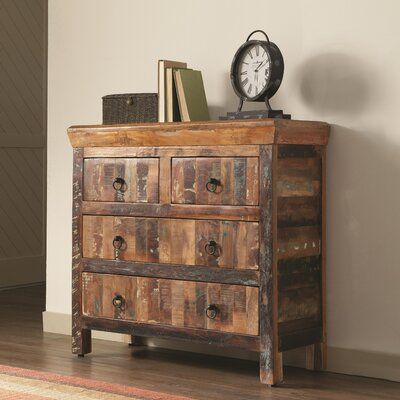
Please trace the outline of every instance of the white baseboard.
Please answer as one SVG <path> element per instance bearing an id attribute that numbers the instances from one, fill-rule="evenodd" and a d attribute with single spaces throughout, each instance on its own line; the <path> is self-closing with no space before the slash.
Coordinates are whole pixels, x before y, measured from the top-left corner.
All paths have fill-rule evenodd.
<path id="1" fill-rule="evenodd" d="M 364 351 L 334 347 L 328 347 L 328 371 L 338 373 L 384 379 L 400 382 L 400 355 Z M 185 342 L 175 341 L 164 339 L 148 339 L 148 345 L 154 347 L 160 347 L 178 350 L 250 360 L 258 360 L 258 353 L 241 350 L 228 349 L 211 346 Z M 44 311 L 43 314 L 43 328 L 44 332 L 48 332 L 69 335 L 71 331 L 71 315 Z M 284 353 L 284 364 L 292 366 L 301 367 L 305 367 L 305 350 L 301 348 Z M 110 340 L 127 343 L 129 336 L 127 335 L 105 332 L 93 331 L 93 338 L 106 340 Z"/>
<path id="2" fill-rule="evenodd" d="M 46 273 L 45 264 L 45 258 L 42 254 L 38 256 L 32 256 L 4 259 L 0 259 L 0 288 L 5 288 L 21 286 L 44 282 Z"/>

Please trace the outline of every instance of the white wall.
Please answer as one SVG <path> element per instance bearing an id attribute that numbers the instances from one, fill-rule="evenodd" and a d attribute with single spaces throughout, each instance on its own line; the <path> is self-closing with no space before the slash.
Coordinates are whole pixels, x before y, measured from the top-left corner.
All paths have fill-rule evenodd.
<path id="1" fill-rule="evenodd" d="M 201 1 L 63 0 L 49 0 L 48 124 L 48 205 L 47 312 L 70 314 L 71 203 L 72 153 L 66 134 L 68 125 L 101 123 L 101 96 L 113 93 L 157 91 L 157 60 L 163 58 L 187 61 L 190 67 L 202 69 L 209 104 L 214 118 L 236 107 L 237 102 L 229 82 L 229 69 L 233 54 L 253 29 L 264 29 L 282 50 L 286 64 L 285 76 L 279 93 L 272 101 L 273 107 L 282 108 L 296 119 L 323 120 L 333 124 L 328 154 L 328 339 L 330 348 L 351 349 L 400 357 L 400 332 L 399 293 L 400 271 L 398 235 L 400 224 L 399 200 L 400 134 L 397 118 L 400 107 L 400 42 L 400 1 L 367 0 L 231 1 L 205 0 Z"/>

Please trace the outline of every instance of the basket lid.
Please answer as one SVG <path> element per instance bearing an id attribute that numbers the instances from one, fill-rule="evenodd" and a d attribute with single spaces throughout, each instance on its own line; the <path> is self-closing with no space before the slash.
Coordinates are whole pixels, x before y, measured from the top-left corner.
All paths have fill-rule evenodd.
<path id="1" fill-rule="evenodd" d="M 106 99 L 120 98 L 131 97 L 147 97 L 152 96 L 150 97 L 157 96 L 157 93 L 125 93 L 123 94 L 114 94 L 106 95 L 102 97 L 103 100 Z"/>

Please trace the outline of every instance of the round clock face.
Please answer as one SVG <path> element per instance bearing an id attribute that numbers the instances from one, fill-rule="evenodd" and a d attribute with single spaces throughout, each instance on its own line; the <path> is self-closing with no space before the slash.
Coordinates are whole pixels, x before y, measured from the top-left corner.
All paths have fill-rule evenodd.
<path id="1" fill-rule="evenodd" d="M 238 58 L 237 67 L 237 83 L 243 95 L 250 100 L 258 97 L 267 90 L 271 75 L 271 59 L 268 51 L 261 43 L 254 43 L 242 49 L 242 51 Z"/>

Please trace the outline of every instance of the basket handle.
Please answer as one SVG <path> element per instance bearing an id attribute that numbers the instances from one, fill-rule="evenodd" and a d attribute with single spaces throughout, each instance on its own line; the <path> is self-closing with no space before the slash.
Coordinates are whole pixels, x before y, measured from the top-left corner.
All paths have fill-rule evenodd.
<path id="1" fill-rule="evenodd" d="M 251 32 L 249 36 L 248 36 L 246 41 L 249 41 L 250 37 L 254 34 L 259 32 L 260 33 L 264 34 L 265 38 L 266 36 L 267 42 L 269 45 L 270 43 L 269 38 L 267 34 L 264 31 L 260 30 L 256 30 L 252 32 Z"/>

